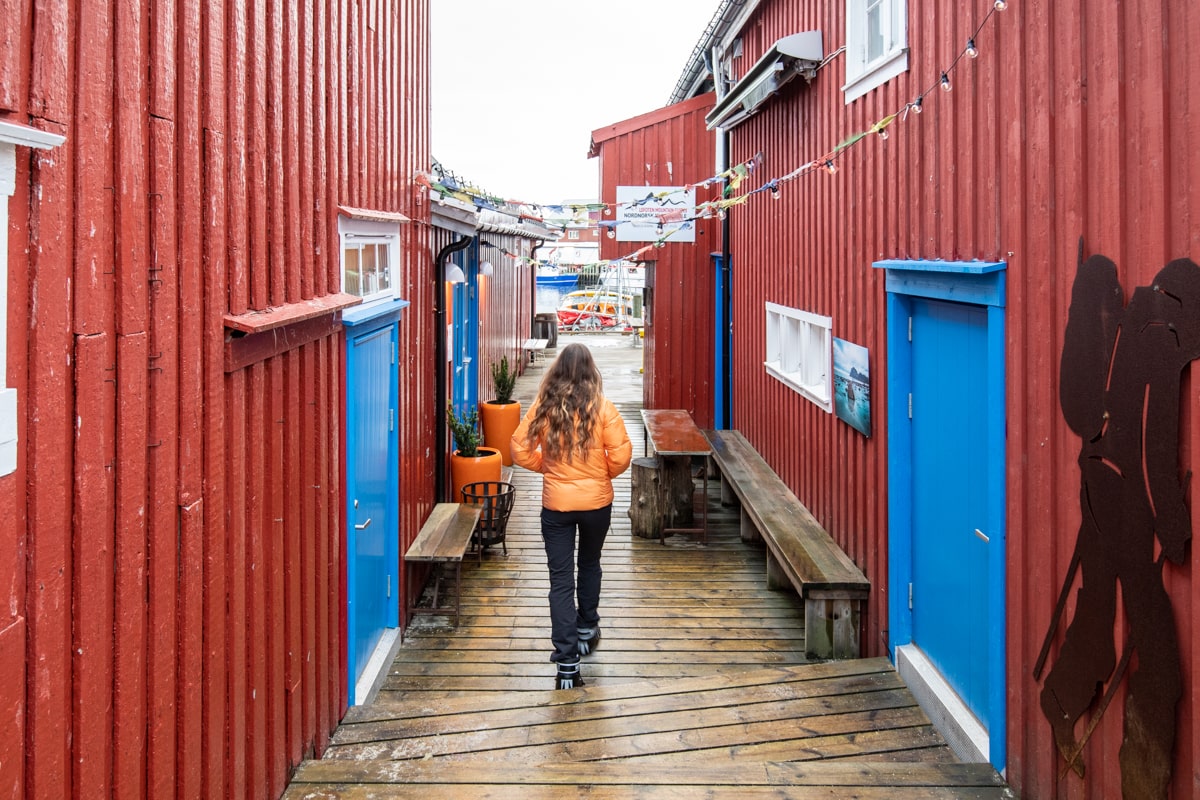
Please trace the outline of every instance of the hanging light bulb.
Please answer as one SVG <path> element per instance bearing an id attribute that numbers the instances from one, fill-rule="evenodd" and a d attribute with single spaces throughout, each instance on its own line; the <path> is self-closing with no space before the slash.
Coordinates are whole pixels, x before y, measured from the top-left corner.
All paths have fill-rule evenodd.
<path id="1" fill-rule="evenodd" d="M 827 159 L 824 166 L 830 174 L 835 174 L 838 170 L 837 166 L 831 159 Z"/>
<path id="2" fill-rule="evenodd" d="M 923 98 L 919 95 L 910 105 L 911 112 L 915 114 L 920 114 L 922 111 L 922 106 Z"/>
<path id="3" fill-rule="evenodd" d="M 664 231 L 664 226 L 662 222 L 660 221 L 657 225 L 656 229 L 656 233 L 660 234 L 661 235 Z"/>
<path id="4" fill-rule="evenodd" d="M 952 87 L 949 79 L 947 73 L 941 72 L 940 85 L 942 90 L 947 92 L 951 91 Z"/>
<path id="5" fill-rule="evenodd" d="M 977 57 L 979 53 L 978 49 L 973 38 L 968 40 L 965 52 L 968 57 L 973 59 Z"/>
<path id="6" fill-rule="evenodd" d="M 612 211 L 611 207 L 607 206 L 605 206 L 604 211 L 604 215 L 606 216 L 610 216 L 612 212 Z"/>
<path id="7" fill-rule="evenodd" d="M 1003 11 L 1007 8 L 1008 4 L 1005 0 L 995 0 L 994 5 L 995 10 L 999 11 Z"/>
<path id="8" fill-rule="evenodd" d="M 886 140 L 890 137 L 886 127 L 880 127 L 875 130 L 881 140 Z"/>
<path id="9" fill-rule="evenodd" d="M 610 239 L 614 239 L 616 234 L 615 230 L 615 226 L 608 226 L 606 235 Z"/>
<path id="10" fill-rule="evenodd" d="M 719 208 L 717 214 L 718 219 L 724 220 L 727 216 L 727 211 L 723 208 Z"/>
<path id="11" fill-rule="evenodd" d="M 773 200 L 779 200 L 781 195 L 779 186 L 777 181 L 773 181 L 770 185 L 771 196 Z"/>

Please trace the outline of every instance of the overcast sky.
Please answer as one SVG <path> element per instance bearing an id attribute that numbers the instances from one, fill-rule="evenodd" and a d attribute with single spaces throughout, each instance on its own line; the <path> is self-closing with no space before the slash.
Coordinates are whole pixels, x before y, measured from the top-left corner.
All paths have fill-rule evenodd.
<path id="1" fill-rule="evenodd" d="M 592 130 L 664 107 L 720 0 L 605 0 L 589 3 L 566 0 L 432 0 L 432 153 L 444 165 L 487 192 L 540 205 L 598 198 L 598 161 L 586 157 Z"/>

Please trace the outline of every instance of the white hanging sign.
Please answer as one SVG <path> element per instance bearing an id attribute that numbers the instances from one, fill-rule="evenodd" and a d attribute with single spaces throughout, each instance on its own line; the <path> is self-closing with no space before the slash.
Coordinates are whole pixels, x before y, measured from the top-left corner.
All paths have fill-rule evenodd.
<path id="1" fill-rule="evenodd" d="M 616 191 L 616 240 L 622 242 L 655 242 L 666 237 L 666 243 L 693 243 L 695 239 L 695 188 L 660 186 L 617 186 Z"/>

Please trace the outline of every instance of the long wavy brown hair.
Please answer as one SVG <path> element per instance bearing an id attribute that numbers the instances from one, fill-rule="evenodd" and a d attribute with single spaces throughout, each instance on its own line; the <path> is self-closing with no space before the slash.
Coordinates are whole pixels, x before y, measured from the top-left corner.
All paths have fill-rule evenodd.
<path id="1" fill-rule="evenodd" d="M 584 457 L 594 440 L 603 397 L 601 375 L 588 349 L 580 344 L 574 343 L 566 346 L 549 367 L 540 387 L 533 416 L 527 431 L 527 443 L 532 449 L 540 441 L 544 456 L 555 460 L 570 461 L 575 454 Z"/>

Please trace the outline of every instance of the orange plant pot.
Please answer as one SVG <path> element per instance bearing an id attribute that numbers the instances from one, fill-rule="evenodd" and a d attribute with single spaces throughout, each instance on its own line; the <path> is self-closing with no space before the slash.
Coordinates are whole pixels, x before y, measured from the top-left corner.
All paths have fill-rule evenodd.
<path id="1" fill-rule="evenodd" d="M 521 420 L 521 407 L 519 402 L 499 403 L 492 401 L 486 401 L 480 405 L 480 413 L 484 442 L 487 447 L 497 449 L 500 453 L 504 466 L 512 465 L 511 450 L 511 438 Z"/>
<path id="2" fill-rule="evenodd" d="M 499 452 L 492 448 L 478 447 L 479 455 L 473 458 L 459 456 L 456 450 L 451 456 L 451 466 L 452 502 L 462 502 L 461 488 L 466 484 L 482 481 L 501 481 L 502 460 Z"/>

